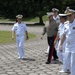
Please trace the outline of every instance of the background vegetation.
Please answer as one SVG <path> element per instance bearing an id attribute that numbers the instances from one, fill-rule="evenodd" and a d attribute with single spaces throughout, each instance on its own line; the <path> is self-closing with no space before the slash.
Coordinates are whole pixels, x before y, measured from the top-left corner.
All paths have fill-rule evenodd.
<path id="1" fill-rule="evenodd" d="M 11 31 L 0 31 L 0 44 L 12 43 L 16 41 L 14 40 L 16 39 L 12 40 L 11 35 Z M 37 36 L 35 34 L 29 33 L 29 39 L 35 38 Z"/>
<path id="2" fill-rule="evenodd" d="M 43 18 L 42 20 L 43 15 L 47 14 L 45 13 L 51 11 L 52 7 L 53 9 L 54 7 L 59 9 L 61 13 L 62 12 L 66 9 L 66 6 L 71 6 L 69 7 L 75 8 L 74 5 L 75 7 L 75 0 L 0 0 L 0 16 L 4 18 L 11 18 L 9 19 L 16 18 L 14 17 L 18 14 L 23 14 L 25 18 L 28 18 L 33 17 L 31 18 L 36 17 L 38 17 L 40 25 L 41 24 L 43 24 Z"/>

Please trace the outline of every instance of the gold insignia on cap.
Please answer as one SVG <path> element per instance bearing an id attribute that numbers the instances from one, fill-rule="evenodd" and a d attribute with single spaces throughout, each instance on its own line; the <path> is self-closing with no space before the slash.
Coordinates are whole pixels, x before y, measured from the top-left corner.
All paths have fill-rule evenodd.
<path id="1" fill-rule="evenodd" d="M 67 7 L 65 12 L 67 15 L 71 15 L 71 14 L 75 13 L 75 10 L 71 9 L 68 7 Z"/>

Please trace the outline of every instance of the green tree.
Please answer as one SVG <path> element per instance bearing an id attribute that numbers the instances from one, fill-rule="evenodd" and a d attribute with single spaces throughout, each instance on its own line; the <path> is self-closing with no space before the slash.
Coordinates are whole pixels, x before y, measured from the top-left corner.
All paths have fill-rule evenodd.
<path id="1" fill-rule="evenodd" d="M 50 0 L 35 0 L 37 1 L 34 0 L 33 3 L 33 8 L 35 15 L 39 17 L 39 24 L 43 24 L 43 18 L 42 20 L 43 15 L 45 15 L 48 10 L 49 12 L 51 5 L 49 7 Z"/>
<path id="2" fill-rule="evenodd" d="M 54 8 L 58 8 L 61 12 L 63 12 L 67 5 L 67 3 L 73 3 L 71 2 L 75 3 L 75 0 L 0 0 L 0 16 L 2 16 L 6 18 L 13 18 L 18 14 L 23 14 L 25 18 L 26 17 L 33 17 L 38 16 L 39 18 L 39 24 L 43 24 L 43 18 L 42 20 L 43 15 L 47 14 L 45 13 L 51 11 L 53 7 Z"/>

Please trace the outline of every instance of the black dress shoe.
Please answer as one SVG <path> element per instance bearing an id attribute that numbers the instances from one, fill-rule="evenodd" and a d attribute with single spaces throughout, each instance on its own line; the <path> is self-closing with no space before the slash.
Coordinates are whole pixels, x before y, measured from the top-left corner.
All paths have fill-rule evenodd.
<path id="1" fill-rule="evenodd" d="M 51 63 L 47 61 L 46 64 L 50 64 Z"/>

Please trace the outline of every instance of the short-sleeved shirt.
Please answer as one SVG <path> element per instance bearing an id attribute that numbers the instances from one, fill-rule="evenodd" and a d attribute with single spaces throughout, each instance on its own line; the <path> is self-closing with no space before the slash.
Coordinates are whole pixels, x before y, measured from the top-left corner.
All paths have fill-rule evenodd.
<path id="1" fill-rule="evenodd" d="M 59 38 L 61 39 L 63 35 L 64 31 L 64 23 L 60 23 L 58 30 Z M 64 47 L 66 43 L 66 39 L 63 44 L 63 52 L 65 50 Z M 58 48 L 59 50 L 60 41 L 62 40 L 59 40 Z"/>
<path id="2" fill-rule="evenodd" d="M 52 22 L 46 21 L 45 27 L 46 31 L 44 32 L 47 32 L 47 36 L 50 37 L 56 36 L 57 35 L 59 23 L 57 21 L 53 20 Z"/>
<path id="3" fill-rule="evenodd" d="M 73 48 L 74 48 L 74 49 L 70 49 L 73 51 L 74 50 L 75 53 L 75 21 L 75 20 L 71 23 L 69 23 L 66 25 L 65 26 L 64 34 L 66 35 L 66 48 L 70 48 L 68 49 Z"/>
<path id="4" fill-rule="evenodd" d="M 16 34 L 17 35 L 24 35 L 25 33 L 26 30 L 27 32 L 27 28 L 26 23 L 25 25 L 22 21 L 19 25 L 19 23 L 15 23 L 12 29 L 12 32 L 13 30 Z"/>

